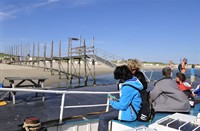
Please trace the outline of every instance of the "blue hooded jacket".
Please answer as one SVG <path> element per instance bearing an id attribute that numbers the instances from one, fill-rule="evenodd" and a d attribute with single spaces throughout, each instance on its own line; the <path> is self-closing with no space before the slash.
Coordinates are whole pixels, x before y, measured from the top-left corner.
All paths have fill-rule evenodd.
<path id="1" fill-rule="evenodd" d="M 129 86 L 123 86 L 123 84 L 129 84 L 141 90 L 143 89 L 143 86 L 141 82 L 135 77 L 131 78 L 133 79 L 128 80 L 123 83 L 122 82 L 120 93 L 120 97 L 119 101 L 111 100 L 110 101 L 110 105 L 114 108 L 118 110 L 119 110 L 119 112 L 118 119 L 121 120 L 130 121 L 134 121 L 137 117 L 137 116 L 133 110 L 132 108 L 131 110 L 130 103 L 131 103 L 137 112 L 140 110 L 141 106 L 142 99 L 141 98 L 139 91 Z"/>

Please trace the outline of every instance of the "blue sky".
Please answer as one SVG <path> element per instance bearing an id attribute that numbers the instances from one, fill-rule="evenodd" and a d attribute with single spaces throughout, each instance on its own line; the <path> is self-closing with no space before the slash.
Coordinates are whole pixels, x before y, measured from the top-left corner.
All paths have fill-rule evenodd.
<path id="1" fill-rule="evenodd" d="M 91 46 L 92 36 L 95 40 L 95 47 L 102 49 L 126 59 L 132 58 L 136 58 L 142 61 L 154 61 L 167 63 L 169 60 L 173 60 L 175 63 L 179 63 L 182 58 L 187 57 L 189 63 L 196 63 L 200 64 L 200 0 L 0 0 L 0 43 L 1 45 L 0 52 L 6 51 L 9 47 L 22 45 L 25 47 L 31 46 L 32 43 L 40 43 L 41 47 L 45 42 L 50 48 L 51 41 L 54 41 L 55 47 L 61 41 L 62 43 L 63 55 L 65 55 L 67 51 L 67 43 L 69 37 L 80 37 L 85 38 L 88 46 Z"/>

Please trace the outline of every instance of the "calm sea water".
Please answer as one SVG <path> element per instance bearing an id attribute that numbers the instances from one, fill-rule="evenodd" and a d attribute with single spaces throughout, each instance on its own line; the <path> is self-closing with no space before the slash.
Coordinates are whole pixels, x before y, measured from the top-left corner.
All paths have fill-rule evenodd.
<path id="1" fill-rule="evenodd" d="M 96 76 L 96 85 L 110 85 L 118 83 L 118 81 L 114 79 L 114 78 L 113 74 L 104 74 L 106 75 L 102 75 Z M 153 70 L 152 75 L 150 71 L 145 71 L 146 76 L 149 78 L 150 78 L 150 80 L 154 82 L 162 78 L 162 74 L 161 70 Z M 78 84 L 78 80 L 77 79 L 73 79 L 72 85 L 77 86 L 79 86 Z M 88 79 L 88 85 L 93 85 L 93 80 L 90 76 Z M 195 69 L 195 73 L 199 78 L 200 76 L 200 69 Z M 57 86 L 61 87 L 66 86 L 66 82 L 62 82 L 57 84 L 59 85 Z M 173 74 L 172 78 L 175 79 L 176 74 L 178 71 L 176 68 L 174 71 L 173 69 Z M 190 70 L 187 70 L 186 75 L 189 79 L 190 75 Z M 85 85 L 84 84 L 84 79 L 82 79 L 81 82 L 80 86 L 81 86 Z M 200 81 L 199 82 L 200 84 Z"/>

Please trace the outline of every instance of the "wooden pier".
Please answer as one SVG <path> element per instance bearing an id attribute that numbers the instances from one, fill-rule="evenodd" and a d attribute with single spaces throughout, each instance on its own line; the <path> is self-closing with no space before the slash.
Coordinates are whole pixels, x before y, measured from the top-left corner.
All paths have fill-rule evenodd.
<path id="1" fill-rule="evenodd" d="M 51 43 L 50 54 L 47 54 L 47 46 L 45 43 L 43 46 L 43 57 L 40 53 L 42 52 L 42 48 L 38 42 L 37 47 L 35 43 L 32 44 L 32 52 L 30 47 L 25 49 L 21 44 L 21 48 L 20 50 L 19 46 L 14 46 L 10 48 L 10 61 L 6 63 L 24 66 L 27 66 L 39 68 L 43 68 L 44 71 L 50 71 L 51 75 L 58 73 L 59 79 L 60 79 L 64 76 L 69 84 L 68 83 L 68 87 L 79 86 L 87 86 L 88 84 L 88 80 L 89 76 L 93 81 L 93 85 L 96 85 L 95 66 L 96 58 L 94 52 L 94 38 L 92 39 L 92 43 L 91 47 L 86 45 L 86 41 L 84 38 L 83 43 L 81 37 L 79 38 L 73 38 L 69 37 L 68 40 L 68 47 L 66 56 L 61 56 L 62 52 L 62 45 L 61 41 L 59 42 L 58 47 L 58 51 L 54 50 L 54 44 L 56 44 L 52 41 Z M 72 85 L 73 80 L 74 80 L 77 79 L 78 81 L 78 85 Z M 54 52 L 58 52 L 58 56 L 54 56 Z M 20 53 L 21 50 L 21 55 Z"/>

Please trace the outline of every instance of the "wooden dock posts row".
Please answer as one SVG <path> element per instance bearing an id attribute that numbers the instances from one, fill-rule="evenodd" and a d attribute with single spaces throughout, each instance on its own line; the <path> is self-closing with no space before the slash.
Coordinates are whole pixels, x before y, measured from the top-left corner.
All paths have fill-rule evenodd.
<path id="1" fill-rule="evenodd" d="M 47 46 L 48 45 L 44 44 L 43 49 L 43 57 L 40 53 L 42 52 L 42 47 L 41 49 L 39 42 L 36 47 L 35 43 L 33 43 L 32 48 L 32 57 L 31 54 L 31 49 L 26 50 L 22 48 L 24 46 L 21 46 L 21 56 L 19 52 L 20 49 L 15 46 L 15 48 L 12 47 L 10 53 L 9 52 L 11 60 L 9 64 L 13 64 L 25 66 L 29 66 L 39 68 L 43 68 L 44 71 L 50 71 L 51 75 L 54 75 L 57 71 L 60 80 L 64 74 L 68 84 L 68 87 L 81 86 L 87 86 L 88 84 L 88 79 L 92 80 L 92 84 L 96 86 L 95 65 L 96 60 L 95 56 L 94 41 L 94 37 L 92 40 L 92 46 L 86 46 L 86 41 L 84 38 L 83 43 L 81 37 L 79 38 L 73 38 L 69 37 L 68 40 L 68 47 L 67 52 L 65 57 L 61 56 L 62 52 L 62 45 L 61 41 L 59 42 L 58 49 L 58 56 L 55 56 L 54 53 L 57 52 L 54 48 L 54 42 L 52 41 L 51 43 L 50 56 L 47 57 Z M 78 85 L 75 85 L 75 81 L 77 78 L 77 81 Z M 24 55 L 23 51 L 25 51 L 26 55 Z M 79 43 L 79 45 L 76 44 Z M 37 55 L 34 54 L 37 53 Z"/>

